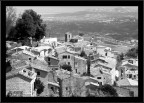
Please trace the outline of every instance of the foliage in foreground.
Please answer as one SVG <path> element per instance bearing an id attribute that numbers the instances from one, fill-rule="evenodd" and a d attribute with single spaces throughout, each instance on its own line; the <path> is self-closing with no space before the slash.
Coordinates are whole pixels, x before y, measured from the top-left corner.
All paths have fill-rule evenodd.
<path id="1" fill-rule="evenodd" d="M 37 94 L 41 94 L 42 93 L 44 89 L 44 85 L 43 84 L 40 80 L 41 79 L 36 79 L 34 83 L 34 89 L 37 89 Z"/>
<path id="2" fill-rule="evenodd" d="M 25 11 L 20 18 L 17 19 L 16 24 L 11 30 L 9 35 L 9 39 L 18 40 L 23 40 L 27 38 L 31 37 L 35 39 L 36 39 L 36 41 L 40 40 L 43 36 L 45 36 L 46 25 L 44 23 L 43 25 L 43 20 L 41 19 L 41 15 L 38 14 L 34 11 L 30 9 L 31 10 L 25 10 Z"/>
<path id="3" fill-rule="evenodd" d="M 128 51 L 126 54 L 127 57 L 133 58 L 137 58 L 138 54 L 138 47 L 135 47 L 129 50 Z"/>

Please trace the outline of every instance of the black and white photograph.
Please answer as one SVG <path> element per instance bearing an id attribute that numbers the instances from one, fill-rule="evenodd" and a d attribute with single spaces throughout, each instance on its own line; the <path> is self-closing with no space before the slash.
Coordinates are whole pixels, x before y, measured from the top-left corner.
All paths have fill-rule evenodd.
<path id="1" fill-rule="evenodd" d="M 139 78 L 138 66 L 138 6 L 6 6 L 6 69 L 6 89 L 5 93 L 6 97 L 138 97 L 138 76 Z"/>

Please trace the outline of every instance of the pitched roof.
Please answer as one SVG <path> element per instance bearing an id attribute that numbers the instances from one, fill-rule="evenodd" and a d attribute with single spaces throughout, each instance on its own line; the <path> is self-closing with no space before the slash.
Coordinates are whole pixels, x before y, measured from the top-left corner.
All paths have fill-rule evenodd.
<path id="1" fill-rule="evenodd" d="M 91 85 L 98 86 L 100 85 L 97 83 L 89 82 L 85 82 L 85 86 Z"/>
<path id="2" fill-rule="evenodd" d="M 25 50 L 21 53 L 26 54 L 30 56 L 35 57 L 37 56 L 32 53 L 32 52 Z"/>
<path id="3" fill-rule="evenodd" d="M 97 59 L 100 59 L 106 61 L 108 63 L 99 63 L 98 61 L 98 65 L 99 64 L 106 67 L 111 68 L 115 68 L 116 66 L 116 62 L 117 64 L 116 59 L 107 57 L 100 57 Z"/>
<path id="4" fill-rule="evenodd" d="M 21 60 L 12 65 L 12 67 L 14 67 L 16 69 L 26 67 L 28 67 L 28 65 L 26 61 Z"/>
<path id="5" fill-rule="evenodd" d="M 98 62 L 97 65 L 100 65 L 106 67 L 110 69 L 114 69 L 112 68 L 116 67 L 108 63 L 102 63 Z"/>
<path id="6" fill-rule="evenodd" d="M 66 49 L 61 52 L 61 53 L 57 51 L 59 53 L 57 54 L 67 53 L 65 52 L 72 54 L 80 54 L 78 52 L 67 50 L 69 49 Z"/>
<path id="7" fill-rule="evenodd" d="M 117 81 L 118 86 L 138 86 L 138 81 L 127 78 L 125 79 L 124 79 Z"/>
<path id="8" fill-rule="evenodd" d="M 50 46 L 38 46 L 40 47 L 35 47 L 34 50 L 37 50 L 39 52 L 45 49 L 52 49 L 52 47 Z"/>
<path id="9" fill-rule="evenodd" d="M 48 57 L 56 60 L 60 60 L 58 58 L 51 55 L 46 56 Z"/>
<path id="10" fill-rule="evenodd" d="M 36 73 L 34 73 L 34 72 L 29 70 L 25 68 L 18 68 L 20 69 L 15 69 L 11 71 L 6 74 L 6 78 L 19 74 L 24 76 L 30 79 L 32 79 L 36 77 Z"/>
<path id="11" fill-rule="evenodd" d="M 64 52 L 65 50 L 66 52 L 66 46 L 59 46 L 55 48 L 58 54 L 60 54 Z"/>
<path id="12" fill-rule="evenodd" d="M 85 61 L 88 60 L 84 58 L 79 56 L 75 56 L 76 59 L 80 59 Z"/>
<path id="13" fill-rule="evenodd" d="M 59 87 L 59 84 L 57 83 L 47 81 L 47 84 L 49 84 Z"/>
<path id="14" fill-rule="evenodd" d="M 20 68 L 18 69 L 14 69 L 7 73 L 6 74 L 6 78 L 19 74 L 17 73 L 25 68 Z"/>
<path id="15" fill-rule="evenodd" d="M 49 65 L 45 62 L 37 59 L 35 60 L 34 60 L 31 62 L 29 62 L 31 67 L 44 71 L 48 72 L 51 71 L 51 68 L 47 66 Z"/>

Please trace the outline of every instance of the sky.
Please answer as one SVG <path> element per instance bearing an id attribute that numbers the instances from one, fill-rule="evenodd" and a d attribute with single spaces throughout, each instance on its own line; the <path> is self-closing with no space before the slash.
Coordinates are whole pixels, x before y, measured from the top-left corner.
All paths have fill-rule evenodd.
<path id="1" fill-rule="evenodd" d="M 100 7 L 107 8 L 113 8 L 113 6 L 106 6 L 108 7 L 104 6 L 14 6 L 14 7 L 16 10 L 17 15 L 21 14 L 25 11 L 23 10 L 32 9 L 37 12 L 37 13 L 42 15 L 43 14 L 47 14 L 45 13 L 49 14 L 62 13 L 72 12 L 81 11 L 89 9 L 102 8 Z M 136 7 L 132 7 L 131 5 L 131 8 L 138 8 Z"/>

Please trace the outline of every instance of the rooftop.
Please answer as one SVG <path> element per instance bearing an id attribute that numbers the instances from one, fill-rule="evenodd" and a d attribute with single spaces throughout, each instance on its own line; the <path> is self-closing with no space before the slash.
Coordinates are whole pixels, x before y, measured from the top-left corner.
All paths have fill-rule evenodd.
<path id="1" fill-rule="evenodd" d="M 34 60 L 31 62 L 29 62 L 31 67 L 44 71 L 48 72 L 51 71 L 51 68 L 47 66 L 49 65 L 45 62 L 37 59 L 35 60 Z"/>
<path id="2" fill-rule="evenodd" d="M 18 68 L 20 69 L 15 69 L 11 71 L 6 74 L 6 78 L 16 75 L 18 75 L 19 74 L 24 76 L 30 79 L 34 79 L 36 77 L 36 73 L 33 72 L 25 68 Z"/>
<path id="3" fill-rule="evenodd" d="M 19 75 L 20 74 L 28 78 L 33 79 L 35 78 L 37 74 L 36 73 L 25 68 L 23 70 L 19 71 Z"/>
<path id="4" fill-rule="evenodd" d="M 75 58 L 80 59 L 86 61 L 86 59 L 82 57 L 78 56 L 75 56 Z"/>
<path id="5" fill-rule="evenodd" d="M 127 78 L 125 79 L 124 79 L 117 81 L 118 86 L 138 86 L 138 81 Z"/>
<path id="6" fill-rule="evenodd" d="M 100 85 L 97 83 L 89 82 L 85 82 L 85 86 L 91 85 L 98 86 Z"/>
<path id="7" fill-rule="evenodd" d="M 99 65 L 106 67 L 110 68 L 108 69 L 114 69 L 112 68 L 116 67 L 108 63 L 104 63 L 98 62 L 96 65 L 96 66 Z"/>
<path id="8" fill-rule="evenodd" d="M 10 50 L 16 49 L 20 48 L 18 49 L 24 49 L 22 50 L 27 49 L 32 47 L 26 46 L 19 46 L 21 47 L 16 47 Z"/>
<path id="9" fill-rule="evenodd" d="M 18 60 L 17 62 L 12 65 L 15 69 L 26 67 L 28 66 L 27 62 L 22 60 Z"/>
<path id="10" fill-rule="evenodd" d="M 26 54 L 30 56 L 34 57 L 37 56 L 32 53 L 32 52 L 25 50 L 24 49 L 23 54 Z"/>
<path id="11" fill-rule="evenodd" d="M 48 49 L 46 50 L 51 49 L 53 48 L 50 46 L 38 46 L 40 47 L 36 47 L 33 49 L 39 52 L 40 52 L 45 49 Z"/>
<path id="12" fill-rule="evenodd" d="M 60 60 L 58 58 L 51 55 L 49 55 L 46 57 L 52 58 L 56 60 Z"/>

